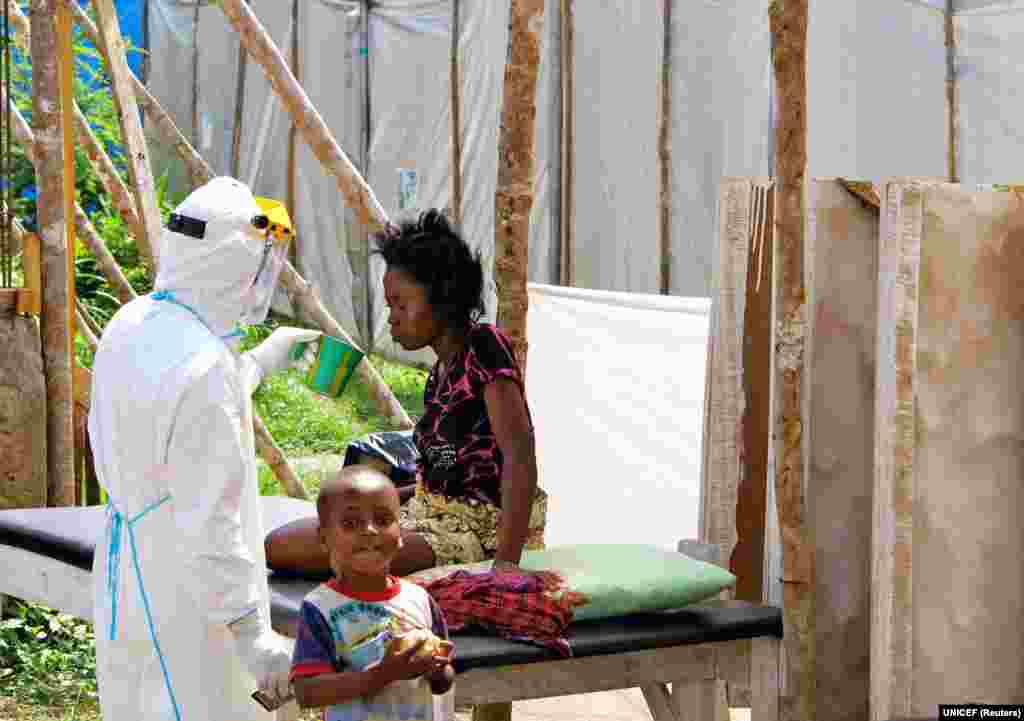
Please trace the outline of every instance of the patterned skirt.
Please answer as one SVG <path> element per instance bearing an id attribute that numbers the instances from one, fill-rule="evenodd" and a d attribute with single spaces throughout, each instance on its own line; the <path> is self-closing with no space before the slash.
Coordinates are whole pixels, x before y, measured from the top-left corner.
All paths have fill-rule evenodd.
<path id="1" fill-rule="evenodd" d="M 419 533 L 434 550 L 436 566 L 478 562 L 492 559 L 496 553 L 501 512 L 496 506 L 473 499 L 453 499 L 429 492 L 419 482 L 415 495 L 402 507 L 400 521 L 401 530 Z M 538 487 L 531 509 L 528 534 L 524 548 L 528 550 L 544 549 L 544 531 L 546 522 L 547 494 Z"/>

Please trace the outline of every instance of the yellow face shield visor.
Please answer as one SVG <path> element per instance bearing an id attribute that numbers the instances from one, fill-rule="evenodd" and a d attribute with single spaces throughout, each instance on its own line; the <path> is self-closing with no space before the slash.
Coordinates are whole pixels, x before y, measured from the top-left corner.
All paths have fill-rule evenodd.
<path id="1" fill-rule="evenodd" d="M 247 324 L 261 323 L 266 319 L 280 274 L 288 257 L 288 251 L 295 234 L 293 225 L 285 206 L 278 201 L 268 198 L 256 197 L 255 199 L 262 212 L 252 219 L 252 225 L 259 231 L 265 234 L 265 244 L 262 258 L 251 287 L 246 295 L 244 315 L 240 322 Z"/>

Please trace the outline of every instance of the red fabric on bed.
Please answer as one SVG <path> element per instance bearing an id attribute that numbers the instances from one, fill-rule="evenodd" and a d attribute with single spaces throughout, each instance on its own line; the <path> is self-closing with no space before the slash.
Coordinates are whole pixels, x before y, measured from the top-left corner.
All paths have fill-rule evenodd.
<path id="1" fill-rule="evenodd" d="M 505 570 L 475 573 L 459 570 L 436 580 L 420 583 L 435 600 L 444 614 L 450 631 L 457 631 L 471 625 L 479 625 L 507 639 L 534 643 L 556 650 L 567 658 L 573 654 L 563 631 L 572 620 L 574 607 L 584 602 L 578 596 L 566 591 L 564 582 L 557 574 L 546 572 L 518 572 Z"/>

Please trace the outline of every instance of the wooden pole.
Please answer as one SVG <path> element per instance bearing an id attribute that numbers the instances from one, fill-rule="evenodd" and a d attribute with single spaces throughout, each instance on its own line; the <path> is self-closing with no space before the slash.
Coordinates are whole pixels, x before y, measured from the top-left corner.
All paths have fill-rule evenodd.
<path id="1" fill-rule="evenodd" d="M 956 42 L 954 16 L 954 0 L 946 0 L 945 17 L 945 37 L 947 68 L 946 84 L 948 129 L 948 168 L 949 182 L 954 183 L 959 183 L 958 166 L 959 128 L 959 106 L 958 87 L 956 73 Z"/>
<path id="2" fill-rule="evenodd" d="M 297 151 L 297 130 L 294 120 L 289 129 L 287 171 L 286 207 L 291 214 L 293 224 L 298 227 L 298 218 L 296 206 L 296 173 Z M 291 69 L 296 78 L 301 82 L 302 75 L 300 69 L 299 40 L 300 27 L 299 0 L 293 0 L 291 15 L 292 30 L 291 41 Z M 293 236 L 293 241 L 290 246 L 289 251 L 291 261 L 295 266 L 298 262 L 298 238 Z"/>
<path id="3" fill-rule="evenodd" d="M 462 133 L 461 110 L 461 79 L 459 59 L 460 58 L 461 14 L 460 0 L 452 0 L 450 64 L 451 144 L 451 217 L 455 226 L 461 229 L 462 219 Z"/>
<path id="4" fill-rule="evenodd" d="M 561 128 L 561 241 L 560 283 L 564 286 L 573 286 L 575 277 L 574 262 L 575 197 L 574 188 L 575 126 L 574 117 L 575 101 L 574 78 L 574 0 L 561 0 L 561 77 L 562 99 Z"/>
<path id="5" fill-rule="evenodd" d="M 39 19 L 31 35 L 31 48 L 33 92 L 33 116 L 40 153 L 36 166 L 38 194 L 37 200 L 39 233 L 42 244 L 43 307 L 40 321 L 47 392 L 47 410 L 48 504 L 55 506 L 71 505 L 74 500 L 74 440 L 72 390 L 72 358 L 68 341 L 70 304 L 68 279 L 66 222 L 63 191 L 64 149 L 61 136 L 60 91 L 58 62 L 59 54 L 55 22 L 58 10 L 58 0 L 31 0 L 31 15 Z"/>
<path id="6" fill-rule="evenodd" d="M 91 165 L 104 187 L 108 192 L 133 237 L 138 237 L 143 231 L 131 197 L 131 193 L 123 181 L 105 150 L 102 143 L 96 136 L 76 102 L 74 108 L 75 127 Z M 17 33 L 16 40 L 24 50 L 28 50 L 28 39 L 30 35 L 30 22 L 21 12 L 15 0 L 8 0 L 13 11 Z"/>
<path id="7" fill-rule="evenodd" d="M 122 303 L 130 302 L 136 294 L 102 239 L 91 224 L 83 209 L 76 205 L 76 229 L 93 252 L 100 270 L 118 295 Z M 257 450 L 271 468 L 290 496 L 307 499 L 307 493 L 279 447 L 258 415 L 254 415 L 254 427 Z M 19 112 L 12 107 L 15 121 L 14 126 L 16 136 L 31 163 L 36 164 L 41 153 L 37 148 L 34 135 Z M 6 106 L 8 99 L 0 87 L 0 100 Z M 301 281 L 290 265 L 287 266 L 298 280 L 290 278 L 296 284 Z"/>
<path id="8" fill-rule="evenodd" d="M 783 700 L 783 717 L 808 721 L 816 718 L 815 671 L 814 542 L 807 522 L 805 453 L 802 421 L 805 398 L 806 294 L 804 260 L 805 201 L 804 194 L 807 152 L 806 99 L 806 53 L 808 14 L 808 0 L 773 0 L 769 12 L 775 82 L 778 90 L 779 108 L 776 132 L 776 187 L 774 253 L 775 283 L 775 381 L 781 401 L 775 409 L 774 423 L 776 504 L 782 540 L 784 621 L 787 658 L 786 696 Z"/>
<path id="9" fill-rule="evenodd" d="M 112 255 L 80 206 L 76 204 L 74 209 L 76 230 L 80 239 L 84 241 L 93 252 L 100 270 L 123 302 L 127 302 L 135 296 L 130 284 Z M 46 156 L 47 148 L 38 143 L 35 135 L 24 118 L 8 99 L 4 90 L 0 86 L 0 104 L 11 109 L 14 137 L 22 148 L 27 158 L 35 167 L 37 176 L 41 173 L 39 158 Z"/>
<path id="10" fill-rule="evenodd" d="M 512 0 L 508 58 L 505 71 L 503 109 L 499 140 L 499 156 L 498 177 L 495 198 L 495 279 L 498 291 L 498 320 L 511 339 L 518 362 L 525 372 L 528 345 L 526 327 L 528 303 L 527 284 L 529 232 L 534 183 L 536 94 L 544 16 L 544 0 Z"/>
<path id="11" fill-rule="evenodd" d="M 76 102 L 74 108 L 75 127 L 79 138 L 94 171 L 109 194 L 133 237 L 138 238 L 144 231 L 136 211 L 130 191 L 121 178 L 102 143 L 96 136 Z M 30 28 L 28 20 L 22 16 L 25 25 L 24 36 L 29 38 Z M 16 2 L 13 7 L 17 7 Z"/>
<path id="12" fill-rule="evenodd" d="M 128 76 L 138 104 L 154 128 L 166 142 L 172 146 L 185 163 L 194 186 L 202 185 L 214 177 L 213 169 L 203 160 L 184 136 L 164 109 L 129 69 Z M 81 30 L 105 56 L 106 52 L 99 32 L 92 20 L 75 0 L 64 0 L 68 3 Z M 197 14 L 201 4 L 196 3 Z"/>
<path id="13" fill-rule="evenodd" d="M 301 309 L 309 320 L 327 334 L 344 340 L 351 345 L 358 347 L 341 326 L 326 309 L 310 284 L 301 277 L 290 263 L 286 263 L 281 275 L 280 282 L 285 289 L 293 306 Z M 373 365 L 365 359 L 356 367 L 356 374 L 374 396 L 378 409 L 394 427 L 401 429 L 411 429 L 414 425 L 391 390 Z"/>
<path id="14" fill-rule="evenodd" d="M 199 51 L 199 36 L 201 3 L 196 2 L 193 13 L 192 38 L 193 43 L 191 56 L 192 64 L 191 103 L 191 138 L 193 146 L 200 147 L 199 110 L 199 93 L 200 87 L 199 68 L 200 64 Z M 200 184 L 193 175 L 193 186 Z"/>
<path id="15" fill-rule="evenodd" d="M 246 49 L 240 44 L 238 50 L 234 119 L 232 131 L 232 143 L 230 157 L 230 173 L 232 177 L 239 177 L 240 169 L 240 161 L 241 141 L 244 118 L 246 75 L 248 63 Z"/>
<path id="16" fill-rule="evenodd" d="M 388 221 L 386 214 L 370 188 L 341 148 L 284 61 L 281 53 L 251 10 L 239 0 L 222 0 L 221 7 L 228 19 L 239 34 L 243 44 L 264 70 L 271 85 L 292 117 L 308 146 L 327 171 L 334 175 L 342 195 L 361 223 L 374 232 L 382 230 Z M 281 282 L 291 298 L 323 331 L 352 343 L 348 335 L 324 307 L 305 281 L 288 262 L 281 276 Z M 413 423 L 374 367 L 365 358 L 357 368 L 357 372 L 373 393 L 379 409 L 395 427 L 412 429 Z"/>
<path id="17" fill-rule="evenodd" d="M 672 45 L 673 0 L 661 0 L 663 7 L 663 50 L 662 63 L 659 86 L 661 105 L 658 121 L 658 164 L 660 183 L 659 199 L 660 289 L 661 294 L 669 294 L 671 286 L 671 264 L 672 260 L 671 237 L 671 173 L 672 163 L 670 141 L 672 125 L 671 121 Z"/>
<path id="18" fill-rule="evenodd" d="M 114 0 L 94 0 L 102 44 L 105 48 L 115 106 L 118 111 L 129 176 L 134 194 L 136 210 L 141 221 L 142 235 L 135 237 L 141 259 L 155 277 L 158 259 L 153 250 L 162 233 L 161 217 L 156 198 L 156 190 L 149 162 L 147 145 L 143 131 L 131 81 L 133 76 L 128 66 Z"/>
<path id="19" fill-rule="evenodd" d="M 76 187 L 74 127 L 74 57 L 72 41 L 73 23 L 70 13 L 62 2 L 58 7 L 56 22 L 59 56 L 59 74 L 61 99 L 61 129 L 63 145 L 63 175 L 62 190 L 65 220 L 72 217 L 76 203 Z M 74 311 L 75 293 L 75 263 L 76 249 L 74 224 L 66 222 L 64 226 L 66 237 L 66 252 L 68 295 L 68 350 L 73 369 L 75 365 L 75 349 L 76 317 Z M 72 372 L 72 398 L 76 397 L 76 377 Z"/>
<path id="20" fill-rule="evenodd" d="M 0 2 L 6 1 L 8 5 L 9 17 L 13 25 L 15 43 L 24 51 L 30 52 L 30 25 L 28 19 L 21 10 L 17 0 L 0 0 Z"/>
<path id="21" fill-rule="evenodd" d="M 312 152 L 321 162 L 326 170 L 335 176 L 339 188 L 348 205 L 356 214 L 362 224 L 369 226 L 372 232 L 383 230 L 387 221 L 387 215 L 370 188 L 346 155 L 288 67 L 280 51 L 258 19 L 242 0 L 222 0 L 220 6 L 239 36 L 243 45 L 253 58 L 265 71 L 268 81 L 292 117 Z"/>
<path id="22" fill-rule="evenodd" d="M 362 0 L 360 10 L 362 103 L 363 119 L 360 153 L 361 169 L 364 178 L 370 178 L 371 151 L 373 126 L 372 119 L 370 32 L 371 0 Z M 372 277 L 371 268 L 371 239 L 367 227 L 361 223 L 355 242 L 359 244 L 359 257 L 364 280 L 361 287 L 365 337 L 366 353 L 372 352 L 375 336 L 375 332 L 370 282 Z"/>

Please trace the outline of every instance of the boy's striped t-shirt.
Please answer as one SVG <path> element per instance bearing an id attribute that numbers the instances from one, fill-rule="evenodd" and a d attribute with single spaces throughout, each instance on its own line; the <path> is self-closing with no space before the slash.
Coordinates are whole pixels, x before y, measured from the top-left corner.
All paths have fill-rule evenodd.
<path id="1" fill-rule="evenodd" d="M 442 612 L 424 589 L 411 583 L 392 577 L 388 589 L 378 593 L 360 593 L 332 580 L 317 587 L 305 599 L 301 607 L 291 675 L 292 679 L 339 672 L 367 670 L 381 661 L 391 639 L 412 629 L 413 622 L 431 630 L 440 638 L 449 638 Z M 324 721 L 439 721 L 450 718 L 451 693 L 435 698 L 425 677 L 413 680 L 394 682 L 373 697 L 364 697 L 324 709 Z"/>

